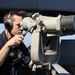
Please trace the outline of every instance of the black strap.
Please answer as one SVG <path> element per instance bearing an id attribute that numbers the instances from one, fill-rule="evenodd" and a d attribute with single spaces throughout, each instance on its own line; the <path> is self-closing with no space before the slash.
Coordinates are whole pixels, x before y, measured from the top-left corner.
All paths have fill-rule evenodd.
<path id="1" fill-rule="evenodd" d="M 4 45 L 8 40 L 6 36 L 5 32 L 4 30 L 1 34 L 3 39 Z"/>

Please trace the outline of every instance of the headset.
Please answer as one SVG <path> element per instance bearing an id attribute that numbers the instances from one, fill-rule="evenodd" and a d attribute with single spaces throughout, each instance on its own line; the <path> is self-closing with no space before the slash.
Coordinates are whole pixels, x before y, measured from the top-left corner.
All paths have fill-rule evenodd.
<path id="1" fill-rule="evenodd" d="M 14 11 L 10 11 L 12 12 L 9 12 L 6 20 L 4 21 L 5 27 L 10 33 L 13 27 L 13 22 L 11 18 L 10 18 Z"/>
<path id="2" fill-rule="evenodd" d="M 5 27 L 10 33 L 13 27 L 13 22 L 11 18 L 10 19 L 11 15 L 16 11 L 13 11 L 9 12 L 6 20 L 4 21 Z M 31 17 L 32 13 L 27 12 L 23 11 L 18 11 L 19 13 L 22 17 L 22 18 L 27 17 Z"/>

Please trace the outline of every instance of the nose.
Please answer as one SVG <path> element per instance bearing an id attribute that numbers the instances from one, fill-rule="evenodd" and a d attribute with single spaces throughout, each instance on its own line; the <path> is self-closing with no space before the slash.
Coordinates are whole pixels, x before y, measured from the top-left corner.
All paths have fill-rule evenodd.
<path id="1" fill-rule="evenodd" d="M 20 30 L 23 31 L 22 25 L 21 27 L 20 25 Z"/>
<path id="2" fill-rule="evenodd" d="M 20 28 L 21 31 L 24 31 L 22 30 L 24 29 Z"/>

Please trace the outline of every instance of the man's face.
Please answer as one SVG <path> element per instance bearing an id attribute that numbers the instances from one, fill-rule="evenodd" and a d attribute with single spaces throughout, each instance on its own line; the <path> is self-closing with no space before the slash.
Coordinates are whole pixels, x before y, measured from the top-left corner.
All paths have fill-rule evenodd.
<path id="1" fill-rule="evenodd" d="M 14 15 L 13 18 L 14 18 L 13 25 L 13 29 L 12 27 L 11 33 L 12 35 L 21 34 L 22 32 L 20 29 L 20 22 L 22 21 L 22 17 L 17 15 Z"/>

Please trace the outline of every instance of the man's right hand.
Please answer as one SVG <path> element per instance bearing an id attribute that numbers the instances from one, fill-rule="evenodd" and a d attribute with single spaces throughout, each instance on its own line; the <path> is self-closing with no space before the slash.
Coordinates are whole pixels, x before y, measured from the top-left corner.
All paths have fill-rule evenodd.
<path id="1" fill-rule="evenodd" d="M 13 46 L 17 46 L 23 41 L 24 37 L 22 34 L 20 35 L 16 35 L 13 37 L 7 42 L 8 46 L 11 46 L 9 47 Z"/>

